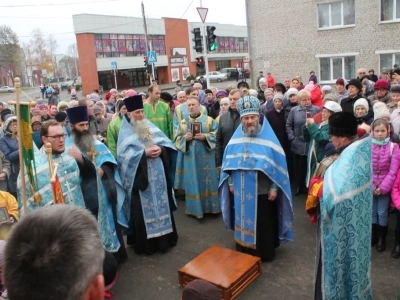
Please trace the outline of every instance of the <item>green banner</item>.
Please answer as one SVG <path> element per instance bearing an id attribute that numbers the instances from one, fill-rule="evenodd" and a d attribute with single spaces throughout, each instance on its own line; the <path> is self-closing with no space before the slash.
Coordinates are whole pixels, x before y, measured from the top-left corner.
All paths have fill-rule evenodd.
<path id="1" fill-rule="evenodd" d="M 32 187 L 36 193 L 37 191 L 37 185 L 34 154 L 33 142 L 30 115 L 30 105 L 20 105 L 20 112 L 19 121 L 21 124 L 22 132 L 18 132 L 18 136 L 22 141 L 22 152 L 24 163 L 31 187 L 32 190 Z"/>

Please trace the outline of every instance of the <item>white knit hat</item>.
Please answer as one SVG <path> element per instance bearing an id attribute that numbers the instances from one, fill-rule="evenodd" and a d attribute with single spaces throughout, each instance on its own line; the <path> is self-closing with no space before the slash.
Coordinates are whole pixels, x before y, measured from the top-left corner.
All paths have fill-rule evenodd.
<path id="1" fill-rule="evenodd" d="M 373 106 L 374 116 L 374 120 L 382 118 L 389 118 L 390 120 L 391 115 L 385 103 L 381 102 L 376 102 Z"/>
<path id="2" fill-rule="evenodd" d="M 366 109 L 367 113 L 369 109 L 369 105 L 367 100 L 363 98 L 358 99 L 354 104 L 353 109 L 354 115 L 356 112 L 356 107 L 358 106 L 362 106 Z"/>

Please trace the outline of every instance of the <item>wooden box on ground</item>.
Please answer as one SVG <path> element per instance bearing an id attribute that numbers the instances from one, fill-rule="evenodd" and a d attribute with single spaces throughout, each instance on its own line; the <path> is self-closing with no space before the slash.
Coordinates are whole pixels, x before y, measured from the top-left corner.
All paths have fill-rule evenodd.
<path id="1" fill-rule="evenodd" d="M 234 299 L 258 277 L 261 275 L 261 262 L 260 258 L 221 247 L 217 246 L 212 246 L 184 266 L 178 270 L 179 284 L 184 287 L 193 280 L 198 279 L 203 279 L 215 284 L 220 290 L 222 300 L 229 300 Z"/>

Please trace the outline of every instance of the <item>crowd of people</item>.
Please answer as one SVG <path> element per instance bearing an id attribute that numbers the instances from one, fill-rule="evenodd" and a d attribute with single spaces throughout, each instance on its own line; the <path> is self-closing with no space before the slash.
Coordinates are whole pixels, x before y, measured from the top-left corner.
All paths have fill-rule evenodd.
<path id="1" fill-rule="evenodd" d="M 0 102 L 1 130 L 0 145 L 1 157 L 0 190 L 4 191 L 10 218 L 7 224 L 20 223 L 34 212 L 54 203 L 62 203 L 86 209 L 97 223 L 104 252 L 98 255 L 104 263 L 103 268 L 123 263 L 129 257 L 125 246 L 131 246 L 137 254 L 163 253 L 178 243 L 178 232 L 173 213 L 177 208 L 177 200 L 184 200 L 186 214 L 195 218 L 221 215 L 228 229 L 233 231 L 236 250 L 260 257 L 263 262 L 275 260 L 277 246 L 293 240 L 293 217 L 292 194 L 303 195 L 310 222 L 318 224 L 318 239 L 315 299 L 336 299 L 367 298 L 371 295 L 370 276 L 371 246 L 376 246 L 377 252 L 385 251 L 390 208 L 396 214 L 395 245 L 391 253 L 392 258 L 400 258 L 400 117 L 400 70 L 396 67 L 389 72 L 383 69 L 378 79 L 372 70 L 359 69 L 355 79 L 338 78 L 334 87 L 319 84 L 313 71 L 305 85 L 299 76 L 286 78 L 280 84 L 269 72 L 265 78 L 261 72 L 254 90 L 245 81 L 220 89 L 208 87 L 201 82 L 193 84 L 185 90 L 178 84 L 173 95 L 162 91 L 158 85 L 152 84 L 146 93 L 138 93 L 134 90 L 118 91 L 112 88 L 102 100 L 97 90 L 81 99 L 47 104 L 41 103 L 31 109 L 31 127 L 35 148 L 35 181 L 27 174 L 19 176 L 18 120 L 12 109 Z M 12 285 L 15 277 L 5 274 L 5 285 Z M 55 169 L 57 186 L 48 183 Z M 46 154 L 47 147 L 52 149 L 51 162 Z M 112 284 L 116 276 L 111 275 L 106 285 Z M 60 215 L 67 227 L 67 215 Z M 90 281 L 96 286 L 103 285 L 98 281 Z M 39 250 L 29 255 L 43 255 Z M 99 274 L 100 270 L 91 270 L 93 274 Z M 22 181 L 26 183 L 24 194 Z"/>

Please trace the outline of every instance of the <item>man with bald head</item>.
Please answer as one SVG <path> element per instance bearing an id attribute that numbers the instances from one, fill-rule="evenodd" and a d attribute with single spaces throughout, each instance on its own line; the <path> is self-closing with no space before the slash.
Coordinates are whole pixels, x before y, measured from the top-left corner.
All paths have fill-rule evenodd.
<path id="1" fill-rule="evenodd" d="M 185 91 L 179 91 L 177 94 L 177 99 L 176 99 L 180 104 L 181 102 L 181 104 L 186 102 L 186 95 Z"/>

